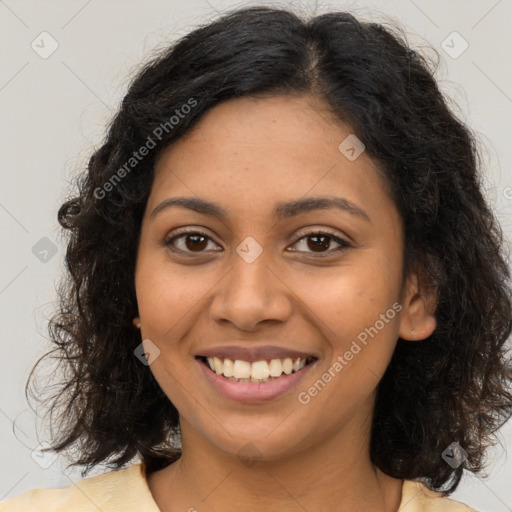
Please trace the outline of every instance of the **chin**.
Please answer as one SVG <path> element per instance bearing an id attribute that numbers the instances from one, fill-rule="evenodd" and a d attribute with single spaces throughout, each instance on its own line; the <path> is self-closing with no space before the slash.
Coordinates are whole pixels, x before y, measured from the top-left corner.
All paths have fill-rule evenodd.
<path id="1" fill-rule="evenodd" d="M 304 441 L 308 433 L 298 432 L 295 428 L 292 432 L 288 425 L 284 425 L 281 418 L 270 425 L 268 422 L 266 428 L 261 428 L 261 423 L 248 427 L 232 428 L 228 431 L 217 432 L 210 438 L 210 442 L 220 450 L 238 459 L 248 466 L 254 464 L 255 461 L 268 462 L 285 459 L 298 453 L 300 446 L 301 450 L 305 448 Z"/>

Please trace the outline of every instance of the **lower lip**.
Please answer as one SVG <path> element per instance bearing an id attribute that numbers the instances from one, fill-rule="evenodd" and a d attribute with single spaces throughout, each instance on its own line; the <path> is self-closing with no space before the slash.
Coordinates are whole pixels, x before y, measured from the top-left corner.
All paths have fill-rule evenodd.
<path id="1" fill-rule="evenodd" d="M 232 400 L 243 403 L 259 403 L 271 401 L 289 392 L 299 384 L 309 372 L 312 366 L 316 365 L 317 359 L 305 366 L 300 371 L 265 382 L 257 383 L 248 383 L 231 381 L 221 376 L 214 372 L 200 359 L 195 359 L 205 377 L 217 392 L 226 397 Z"/>

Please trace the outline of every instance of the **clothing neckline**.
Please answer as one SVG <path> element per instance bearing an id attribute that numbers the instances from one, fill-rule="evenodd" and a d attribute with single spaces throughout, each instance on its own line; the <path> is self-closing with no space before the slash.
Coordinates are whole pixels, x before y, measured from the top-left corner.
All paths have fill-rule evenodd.
<path id="1" fill-rule="evenodd" d="M 148 501 L 148 507 L 150 504 L 153 510 L 143 509 L 149 512 L 161 512 L 161 510 L 158 506 L 151 492 L 148 481 L 146 470 L 146 466 L 144 462 L 140 462 L 128 469 L 135 469 L 138 481 L 140 479 L 143 489 L 144 498 L 143 501 Z"/>
<path id="2" fill-rule="evenodd" d="M 418 481 L 402 479 L 401 499 L 397 512 L 399 512 L 405 507 L 417 499 L 418 494 L 423 493 L 423 485 Z M 146 471 L 147 469 L 143 461 L 129 469 L 135 469 L 141 480 L 148 503 L 150 502 L 152 506 L 155 510 L 150 510 L 146 512 L 161 512 L 151 492 L 149 485 Z"/>

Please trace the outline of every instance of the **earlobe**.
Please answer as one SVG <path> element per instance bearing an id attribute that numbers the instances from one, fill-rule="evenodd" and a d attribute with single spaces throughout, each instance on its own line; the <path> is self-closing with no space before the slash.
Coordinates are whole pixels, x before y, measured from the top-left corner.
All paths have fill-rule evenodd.
<path id="1" fill-rule="evenodd" d="M 401 315 L 399 333 L 399 337 L 405 340 L 416 341 L 423 340 L 429 337 L 435 330 L 437 326 L 437 321 L 435 317 L 436 302 L 435 291 L 431 288 L 420 288 L 417 275 L 414 275 L 411 279 L 408 293 L 406 294 Z"/>
<path id="2" fill-rule="evenodd" d="M 141 326 L 140 317 L 136 316 L 138 317 L 134 317 L 132 321 L 133 325 L 138 329 L 140 329 Z"/>

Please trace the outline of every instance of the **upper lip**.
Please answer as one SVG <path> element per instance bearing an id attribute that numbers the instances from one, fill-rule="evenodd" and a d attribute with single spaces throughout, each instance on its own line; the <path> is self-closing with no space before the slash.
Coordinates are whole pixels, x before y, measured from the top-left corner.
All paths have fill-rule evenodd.
<path id="1" fill-rule="evenodd" d="M 232 360 L 241 360 L 251 362 L 266 360 L 291 358 L 292 359 L 300 358 L 307 359 L 316 357 L 310 353 L 299 351 L 293 349 L 270 345 L 255 347 L 249 347 L 237 345 L 231 345 L 227 346 L 223 346 L 207 348 L 204 349 L 196 356 L 226 358 Z"/>

